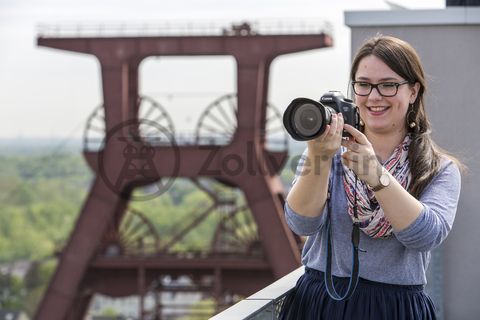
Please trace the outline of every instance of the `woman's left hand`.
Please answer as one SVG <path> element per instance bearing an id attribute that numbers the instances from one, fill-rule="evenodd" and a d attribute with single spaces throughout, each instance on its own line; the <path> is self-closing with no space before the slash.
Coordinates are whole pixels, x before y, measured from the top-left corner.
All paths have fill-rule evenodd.
<path id="1" fill-rule="evenodd" d="M 351 126 L 345 123 L 344 128 L 351 136 L 348 140 L 342 140 L 342 146 L 346 147 L 348 151 L 344 152 L 342 155 L 342 162 L 349 168 L 355 172 L 359 179 L 371 186 L 376 186 L 379 182 L 379 178 L 382 173 L 382 166 L 378 160 L 371 144 L 363 133 Z"/>

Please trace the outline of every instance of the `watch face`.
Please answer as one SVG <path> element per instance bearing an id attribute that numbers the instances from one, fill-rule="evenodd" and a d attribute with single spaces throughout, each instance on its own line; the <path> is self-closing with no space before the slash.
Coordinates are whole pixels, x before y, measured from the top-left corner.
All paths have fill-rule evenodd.
<path id="1" fill-rule="evenodd" d="M 380 181 L 381 185 L 385 187 L 389 185 L 390 179 L 388 175 L 388 174 L 385 173 L 380 176 Z"/>

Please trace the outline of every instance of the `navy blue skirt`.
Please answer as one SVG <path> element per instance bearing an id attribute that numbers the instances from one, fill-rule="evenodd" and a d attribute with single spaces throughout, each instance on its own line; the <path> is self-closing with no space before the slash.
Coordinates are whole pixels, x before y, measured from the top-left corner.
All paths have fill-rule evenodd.
<path id="1" fill-rule="evenodd" d="M 345 301 L 335 301 L 327 293 L 324 282 L 324 272 L 305 267 L 305 274 L 301 276 L 293 290 L 284 299 L 279 319 L 287 320 L 317 320 L 321 319 L 328 320 L 375 320 L 379 319 L 398 320 L 436 320 L 436 309 L 433 302 L 425 292 L 423 285 L 395 285 L 371 281 L 360 278 L 356 289 L 351 298 Z M 333 277 L 336 291 L 341 295 L 346 292 L 349 282 L 349 278 Z"/>

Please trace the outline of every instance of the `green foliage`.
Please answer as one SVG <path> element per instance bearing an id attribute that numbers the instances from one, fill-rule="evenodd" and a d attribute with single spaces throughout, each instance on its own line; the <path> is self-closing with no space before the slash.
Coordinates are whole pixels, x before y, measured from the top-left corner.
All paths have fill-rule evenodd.
<path id="1" fill-rule="evenodd" d="M 41 262 L 37 261 L 32 262 L 32 266 L 23 280 L 24 286 L 27 292 L 24 302 L 23 306 L 25 310 L 29 316 L 33 316 L 35 311 L 36 307 L 40 301 L 45 291 L 51 276 L 56 266 L 56 260 L 52 259 L 48 259 Z"/>
<path id="2" fill-rule="evenodd" d="M 48 158 L 44 156 L 14 155 L 0 157 L 1 164 L 0 171 L 0 261 L 10 261 L 22 259 L 38 259 L 47 257 L 52 255 L 54 249 L 62 245 L 67 239 L 86 193 L 88 184 L 91 176 L 80 155 L 63 154 L 53 158 Z"/>
<path id="3" fill-rule="evenodd" d="M 20 309 L 23 305 L 23 301 L 26 295 L 26 291 L 23 284 L 23 281 L 17 277 L 6 274 L 0 273 L 0 309 Z"/>
<path id="4" fill-rule="evenodd" d="M 115 309 L 111 308 L 106 308 L 104 309 L 103 309 L 100 315 L 102 316 L 109 317 L 116 317 L 120 314 Z"/>
<path id="5" fill-rule="evenodd" d="M 191 309 L 191 315 L 179 318 L 179 320 L 196 320 L 202 318 L 207 319 L 214 315 L 216 310 L 216 303 L 214 299 L 212 298 L 208 298 L 210 299 L 205 299 L 200 301 L 192 306 Z"/>
<path id="6" fill-rule="evenodd" d="M 37 261 L 24 279 L 10 278 L 4 275 L 0 279 L 0 307 L 22 308 L 31 316 L 43 294 L 56 265 L 55 253 L 64 246 L 73 228 L 92 181 L 93 176 L 80 153 L 62 153 L 51 157 L 39 152 L 33 154 L 25 153 L 0 154 L 0 234 L 0 264 L 20 260 Z M 152 223 L 164 244 L 181 231 L 188 229 L 192 222 L 203 214 L 214 203 L 210 197 L 187 179 L 177 179 L 167 193 L 148 201 L 132 201 L 130 207 L 143 213 Z M 219 221 L 225 213 L 220 209 L 211 212 L 207 217 L 175 244 L 173 251 L 203 251 L 208 250 Z M 229 188 L 219 183 L 212 183 L 208 186 L 225 198 L 234 198 L 238 206 L 245 203 L 243 193 Z M 281 178 L 284 185 L 289 185 L 295 174 L 289 161 L 282 173 Z M 107 309 L 105 315 L 116 316 Z M 209 302 L 202 302 L 209 309 Z M 252 233 L 247 230 L 237 230 L 241 232 Z"/>
<path id="7" fill-rule="evenodd" d="M 3 275 L 0 286 L 0 290 L 3 298 L 0 307 L 22 309 L 32 316 L 43 294 L 56 264 L 55 260 L 51 258 L 56 250 L 62 247 L 66 241 L 75 221 L 80 207 L 84 199 L 91 176 L 89 169 L 85 166 L 81 155 L 71 154 L 60 154 L 54 157 L 47 157 L 41 154 L 30 154 L 12 154 L 0 156 L 0 225 L 0 263 L 7 263 L 20 260 L 35 261 L 24 279 L 13 278 L 9 275 Z"/>

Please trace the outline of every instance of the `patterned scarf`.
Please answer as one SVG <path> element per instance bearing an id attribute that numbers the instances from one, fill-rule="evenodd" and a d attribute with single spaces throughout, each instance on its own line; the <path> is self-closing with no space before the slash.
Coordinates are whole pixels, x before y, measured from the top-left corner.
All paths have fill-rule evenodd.
<path id="1" fill-rule="evenodd" d="M 392 234 L 392 227 L 385 217 L 384 213 L 375 197 L 374 193 L 368 185 L 362 181 L 358 180 L 356 187 L 357 196 L 357 200 L 355 205 L 355 189 L 356 177 L 353 171 L 348 168 L 344 165 L 343 167 L 344 171 L 343 180 L 348 202 L 348 212 L 354 222 L 358 222 L 361 230 L 370 237 L 375 238 L 389 238 Z M 393 153 L 387 161 L 383 163 L 383 167 L 390 172 L 401 185 L 407 190 L 410 184 L 411 180 L 408 157 L 408 151 L 411 140 L 411 136 L 407 135 L 401 144 L 396 147 Z M 357 220 L 354 216 L 354 206 L 357 205 Z M 346 151 L 342 146 L 342 153 Z"/>

